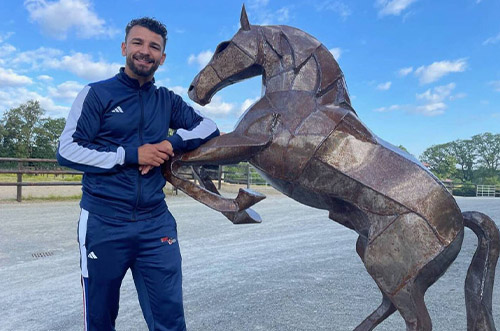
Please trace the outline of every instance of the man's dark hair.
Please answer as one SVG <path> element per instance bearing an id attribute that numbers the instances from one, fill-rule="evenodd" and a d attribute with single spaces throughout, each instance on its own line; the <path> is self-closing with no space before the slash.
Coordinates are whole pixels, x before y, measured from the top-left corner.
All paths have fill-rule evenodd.
<path id="1" fill-rule="evenodd" d="M 126 42 L 129 32 L 131 28 L 137 25 L 144 27 L 155 33 L 156 33 L 162 36 L 164 43 L 163 47 L 165 48 L 167 40 L 167 30 L 165 25 L 159 21 L 153 18 L 147 17 L 141 17 L 143 18 L 134 19 L 129 22 L 126 27 L 125 31 L 126 33 L 125 38 L 125 42 Z"/>

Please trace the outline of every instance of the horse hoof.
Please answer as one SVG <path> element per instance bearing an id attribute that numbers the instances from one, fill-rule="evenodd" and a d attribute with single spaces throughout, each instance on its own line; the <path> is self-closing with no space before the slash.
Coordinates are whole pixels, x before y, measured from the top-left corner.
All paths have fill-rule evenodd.
<path id="1" fill-rule="evenodd" d="M 254 191 L 250 189 L 246 189 L 240 188 L 239 191 L 238 195 L 235 200 L 236 203 L 238 207 L 238 212 L 242 211 L 249 208 L 250 207 L 260 201 L 263 200 L 266 196 L 258 192 Z"/>
<path id="2" fill-rule="evenodd" d="M 262 220 L 259 214 L 252 209 L 251 210 L 250 208 L 245 210 L 233 213 L 224 213 L 225 216 L 234 224 L 257 224 L 262 222 Z"/>

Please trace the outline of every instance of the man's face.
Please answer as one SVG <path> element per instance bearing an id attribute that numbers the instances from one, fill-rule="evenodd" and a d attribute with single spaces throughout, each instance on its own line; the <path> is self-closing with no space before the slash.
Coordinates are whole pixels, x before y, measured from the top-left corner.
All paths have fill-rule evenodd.
<path id="1" fill-rule="evenodd" d="M 122 43 L 122 55 L 126 57 L 126 66 L 125 70 L 127 74 L 133 78 L 139 79 L 142 78 L 151 79 L 159 66 L 162 65 L 165 59 L 165 55 L 163 51 L 163 39 L 160 35 L 155 33 L 144 27 L 136 25 L 129 32 L 126 42 Z"/>

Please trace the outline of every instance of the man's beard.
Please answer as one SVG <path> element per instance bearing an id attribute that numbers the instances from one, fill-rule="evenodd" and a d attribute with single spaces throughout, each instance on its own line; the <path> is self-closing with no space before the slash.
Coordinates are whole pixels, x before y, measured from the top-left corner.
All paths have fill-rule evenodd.
<path id="1" fill-rule="evenodd" d="M 149 77 L 153 75 L 158 68 L 159 66 L 159 62 L 153 62 L 153 64 L 150 69 L 143 69 L 135 65 L 134 61 L 134 57 L 139 60 L 143 60 L 144 59 L 154 61 L 148 57 L 139 55 L 134 55 L 127 57 L 127 64 L 131 71 L 138 76 L 143 77 Z"/>

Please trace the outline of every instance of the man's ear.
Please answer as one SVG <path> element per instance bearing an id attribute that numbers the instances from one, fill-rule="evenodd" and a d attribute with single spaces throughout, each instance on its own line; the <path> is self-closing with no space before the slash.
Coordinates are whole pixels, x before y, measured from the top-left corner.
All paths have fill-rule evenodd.
<path id="1" fill-rule="evenodd" d="M 160 61 L 160 65 L 164 65 L 163 64 L 166 58 L 166 53 L 163 53 L 161 58 Z"/>
<path id="2" fill-rule="evenodd" d="M 121 50 L 122 56 L 126 56 L 126 43 L 124 42 L 122 42 L 121 46 Z"/>

